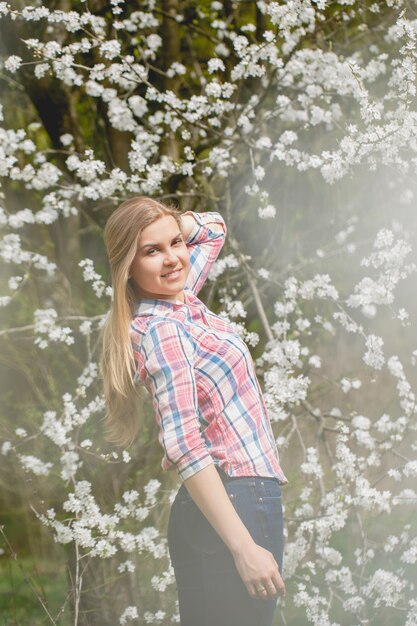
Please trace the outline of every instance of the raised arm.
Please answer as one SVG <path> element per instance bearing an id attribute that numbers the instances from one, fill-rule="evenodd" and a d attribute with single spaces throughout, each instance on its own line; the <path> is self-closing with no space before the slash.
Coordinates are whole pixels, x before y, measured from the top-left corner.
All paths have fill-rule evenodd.
<path id="1" fill-rule="evenodd" d="M 190 271 L 185 285 L 197 295 L 206 280 L 210 270 L 218 256 L 224 244 L 227 232 L 226 225 L 222 216 L 217 212 L 213 212 L 199 213 L 191 211 L 186 211 L 181 216 L 182 230 L 190 256 Z"/>

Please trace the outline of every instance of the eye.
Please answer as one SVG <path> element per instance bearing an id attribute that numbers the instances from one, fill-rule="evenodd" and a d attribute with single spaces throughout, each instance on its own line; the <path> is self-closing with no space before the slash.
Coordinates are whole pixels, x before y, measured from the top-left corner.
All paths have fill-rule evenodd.
<path id="1" fill-rule="evenodd" d="M 175 239 L 173 243 L 176 245 L 177 244 L 182 244 L 183 242 L 183 241 L 182 237 L 177 237 L 179 238 Z M 152 248 L 150 248 L 146 253 L 146 255 L 152 255 L 152 253 L 157 251 L 156 249 Z"/>

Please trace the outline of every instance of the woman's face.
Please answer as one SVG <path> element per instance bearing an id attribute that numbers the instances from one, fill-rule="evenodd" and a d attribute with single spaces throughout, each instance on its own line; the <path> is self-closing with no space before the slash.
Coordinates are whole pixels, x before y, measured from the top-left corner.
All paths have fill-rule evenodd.
<path id="1" fill-rule="evenodd" d="M 159 218 L 143 230 L 138 240 L 137 251 L 130 268 L 130 276 L 134 284 L 139 297 L 144 298 L 154 298 L 184 301 L 183 288 L 190 269 L 189 253 L 180 230 L 174 217 L 167 215 Z"/>

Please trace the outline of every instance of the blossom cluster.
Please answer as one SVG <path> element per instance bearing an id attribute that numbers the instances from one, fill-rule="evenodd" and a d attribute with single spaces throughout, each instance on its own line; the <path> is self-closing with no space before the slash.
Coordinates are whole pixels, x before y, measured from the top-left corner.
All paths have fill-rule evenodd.
<path id="1" fill-rule="evenodd" d="M 348 291 L 333 278 L 325 263 L 337 252 L 351 264 L 360 241 L 358 217 L 353 215 L 333 234 L 334 249 L 320 243 L 304 266 L 278 272 L 275 256 L 264 254 L 259 260 L 246 253 L 247 239 L 257 237 L 257 228 L 248 233 L 235 226 L 242 220 L 276 236 L 285 208 L 274 184 L 287 176 L 316 176 L 322 185 L 332 185 L 354 176 L 361 166 L 371 173 L 381 167 L 413 181 L 417 169 L 416 56 L 417 22 L 407 0 L 374 2 L 306 0 L 256 2 L 256 19 L 244 10 L 236 22 L 226 15 L 224 3 L 213 1 L 207 7 L 193 6 L 194 19 L 173 10 L 169 18 L 183 43 L 207 33 L 207 52 L 199 59 L 184 55 L 163 64 L 162 14 L 155 0 L 145 0 L 138 9 L 121 0 L 110 0 L 108 13 L 95 14 L 85 1 L 68 11 L 37 5 L 18 8 L 0 1 L 0 18 L 31 27 L 20 48 L 4 57 L 1 69 L 10 81 L 51 83 L 73 106 L 53 142 L 41 120 L 22 125 L 0 105 L 0 177 L 6 191 L 0 195 L 0 258 L 7 272 L 0 304 L 11 309 L 28 286 L 43 282 L 38 302 L 31 304 L 29 324 L 4 331 L 32 333 L 37 352 L 47 358 L 50 350 L 65 350 L 80 366 L 74 381 L 41 415 L 37 429 L 17 424 L 12 437 L 1 443 L 1 454 L 10 459 L 14 454 L 25 473 L 61 486 L 61 503 L 36 507 L 37 520 L 51 530 L 56 543 L 75 545 L 78 566 L 89 559 L 122 559 L 117 566 L 118 576 L 138 576 L 137 557 L 153 559 L 158 573 L 151 577 L 151 589 L 162 594 L 175 588 L 166 539 L 151 513 L 173 501 L 175 490 L 168 492 L 155 477 L 124 491 L 112 508 L 99 502 L 86 462 L 130 469 L 129 451 L 98 453 L 92 441 L 95 426 L 104 409 L 95 342 L 104 319 L 100 306 L 113 295 L 90 250 L 73 261 L 81 281 L 94 294 L 97 316 L 65 314 L 52 287 L 66 279 L 50 244 L 38 243 L 65 223 L 87 221 L 88 228 L 98 229 L 97 216 L 130 195 L 164 196 L 170 190 L 201 204 L 201 210 L 216 202 L 230 219 L 230 246 L 212 268 L 208 280 L 211 295 L 217 289 L 220 313 L 249 346 L 258 348 L 255 368 L 263 384 L 265 403 L 285 465 L 295 459 L 297 471 L 289 482 L 295 493 L 286 506 L 285 578 L 295 585 L 291 608 L 301 623 L 335 626 L 332 616 L 335 605 L 348 623 L 371 623 L 378 610 L 403 612 L 405 626 L 415 626 L 417 613 L 411 568 L 417 562 L 416 528 L 401 525 L 399 513 L 415 505 L 416 446 L 408 441 L 416 429 L 416 397 L 408 367 L 417 365 L 415 344 L 409 362 L 390 348 L 389 338 L 377 329 L 378 314 L 388 311 L 406 330 L 411 314 L 395 301 L 397 292 L 416 270 L 407 236 L 396 237 L 394 225 L 382 226 L 356 269 L 363 274 Z M 119 624 L 178 622 L 177 610 L 129 604 L 117 617 Z M 339 363 L 338 346 L 346 339 L 361 352 L 351 363 Z M 357 27 L 364 45 L 339 44 L 334 31 L 350 33 Z M 90 135 L 71 122 L 78 106 L 94 126 Z M 376 382 L 392 391 L 388 409 L 372 391 Z M 338 539 L 352 527 L 357 530 L 347 551 Z M 413 203 L 412 184 L 401 190 L 398 203 Z M 389 519 L 390 535 L 382 540 L 383 520 Z M 83 577 L 77 568 L 76 590 L 82 589 Z M 25 200 L 20 207 L 15 189 L 20 189 Z M 365 12 L 370 25 L 356 23 Z M 326 269 L 309 272 L 320 261 Z M 44 444 L 55 451 L 46 458 Z M 96 131 L 97 143 L 87 145 Z M 389 553 L 389 566 L 380 564 Z M 372 27 L 378 17 L 383 27 Z M 252 325 L 252 310 L 259 319 Z"/>

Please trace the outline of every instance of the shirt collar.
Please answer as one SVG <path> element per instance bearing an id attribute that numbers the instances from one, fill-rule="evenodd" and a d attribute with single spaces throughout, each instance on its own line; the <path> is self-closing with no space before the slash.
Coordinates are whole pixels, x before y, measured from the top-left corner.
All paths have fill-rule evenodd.
<path id="1" fill-rule="evenodd" d="M 185 302 L 178 300 L 167 300 L 161 299 L 143 298 L 135 304 L 134 314 L 135 316 L 142 315 L 154 315 L 161 314 L 163 315 L 170 311 L 177 310 L 182 307 L 188 305 L 189 295 L 185 286 L 184 288 L 184 294 Z"/>

